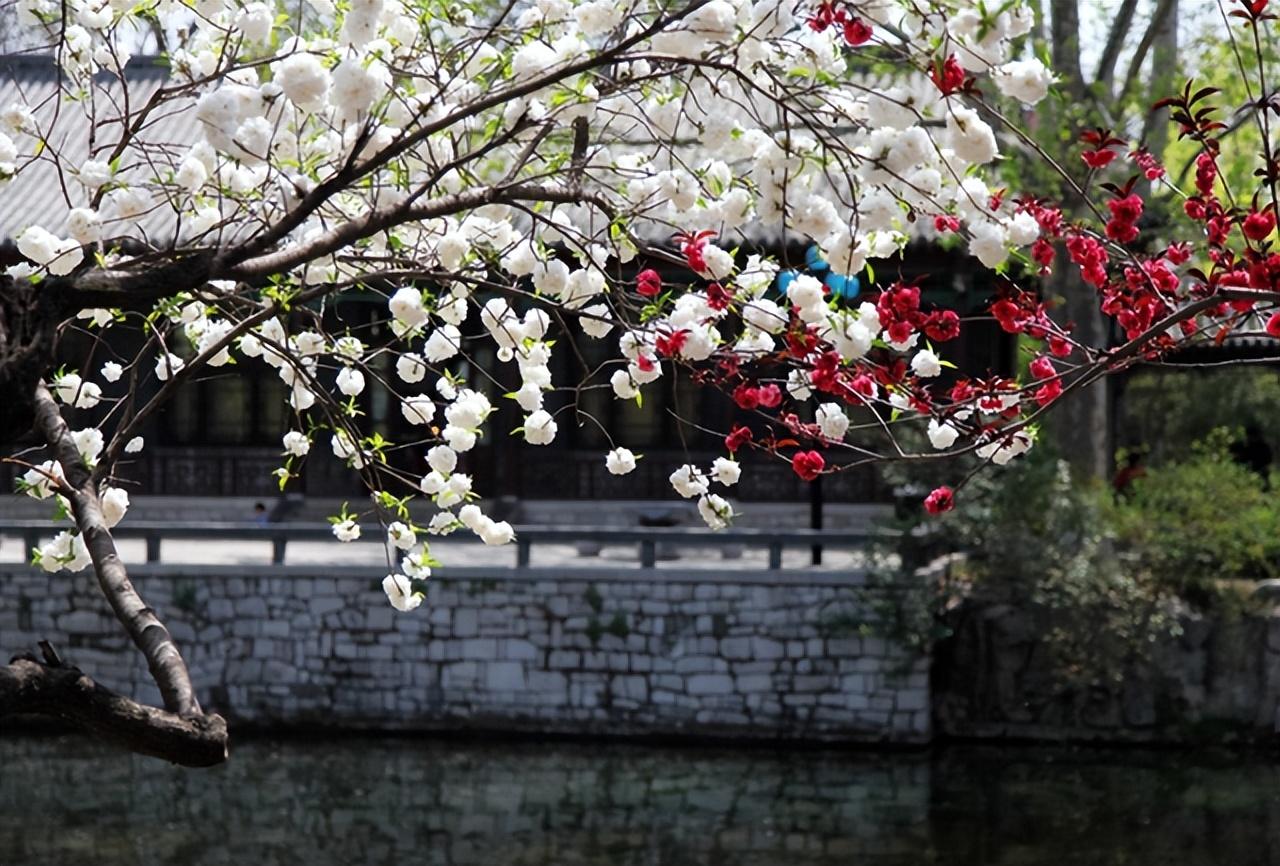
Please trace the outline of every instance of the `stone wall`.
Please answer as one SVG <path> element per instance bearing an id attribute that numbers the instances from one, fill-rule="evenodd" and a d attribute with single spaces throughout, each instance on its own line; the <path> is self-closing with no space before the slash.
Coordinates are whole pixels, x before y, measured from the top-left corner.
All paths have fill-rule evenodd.
<path id="1" fill-rule="evenodd" d="M 1058 739 L 1155 742 L 1201 742 L 1273 739 L 1280 728 L 1280 611 L 1208 617 L 1197 613 L 1182 616 L 1175 634 L 1167 633 L 1151 646 L 1135 648 L 1098 670 L 1065 672 L 1045 637 L 1054 626 L 1052 611 L 970 603 L 955 611 L 955 633 L 934 651 L 933 690 L 934 718 L 938 734 L 974 738 Z"/>
<path id="2" fill-rule="evenodd" d="M 252 576 L 213 567 L 157 566 L 135 569 L 135 583 L 175 634 L 205 705 L 240 723 L 414 729 L 471 728 L 619 734 L 681 734 L 915 742 L 930 738 L 928 662 L 856 629 L 868 616 L 847 576 L 778 572 L 702 575 L 658 571 L 561 572 L 545 569 L 509 570 L 495 577 L 433 578 L 428 599 L 415 613 L 397 614 L 385 601 L 377 574 L 336 570 L 329 578 L 286 565 Z M 18 565 L 0 572 L 0 651 L 13 654 L 47 638 L 71 661 L 109 686 L 152 702 L 159 700 L 140 660 L 109 615 L 88 574 L 51 576 Z"/>

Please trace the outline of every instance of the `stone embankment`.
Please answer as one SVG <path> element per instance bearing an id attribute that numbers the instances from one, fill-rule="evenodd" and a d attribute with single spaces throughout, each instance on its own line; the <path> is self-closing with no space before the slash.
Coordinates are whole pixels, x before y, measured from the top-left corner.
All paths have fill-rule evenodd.
<path id="1" fill-rule="evenodd" d="M 866 632 L 874 613 L 851 575 L 785 571 L 700 574 L 670 570 L 496 569 L 494 579 L 436 577 L 423 607 L 405 615 L 390 609 L 379 587 L 381 574 L 346 568 L 319 577 L 315 566 L 220 568 L 159 565 L 136 570 L 139 589 L 167 623 L 183 651 L 205 704 L 236 722 L 265 726 L 311 725 L 387 729 L 479 729 L 642 735 L 710 735 L 882 742 L 926 742 L 931 736 L 928 661 Z M 138 655 L 111 618 L 88 573 L 52 575 L 10 564 L 0 571 L 0 650 L 13 654 L 47 638 L 71 661 L 108 686 L 151 702 L 159 700 Z"/>

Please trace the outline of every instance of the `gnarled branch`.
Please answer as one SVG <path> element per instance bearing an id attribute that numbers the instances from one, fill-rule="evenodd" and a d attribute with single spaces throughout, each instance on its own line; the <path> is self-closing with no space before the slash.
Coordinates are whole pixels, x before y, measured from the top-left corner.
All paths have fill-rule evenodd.
<path id="1" fill-rule="evenodd" d="M 0 717 L 24 714 L 52 716 L 74 724 L 102 739 L 138 753 L 163 759 L 188 767 L 209 767 L 224 762 L 227 756 L 227 730 L 225 721 L 218 715 L 181 716 L 136 702 L 104 687 L 72 666 L 43 664 L 31 659 L 18 658 L 0 669 Z"/>

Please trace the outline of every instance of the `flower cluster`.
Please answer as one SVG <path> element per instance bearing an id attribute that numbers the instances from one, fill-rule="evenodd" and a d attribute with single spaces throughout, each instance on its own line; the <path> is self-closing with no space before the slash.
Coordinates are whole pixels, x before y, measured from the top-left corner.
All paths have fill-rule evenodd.
<path id="1" fill-rule="evenodd" d="M 370 512 L 335 515 L 334 537 L 356 541 L 375 512 L 400 560 L 382 586 L 397 610 L 418 607 L 434 563 L 426 536 L 468 531 L 489 545 L 512 541 L 513 527 L 486 514 L 467 462 L 483 437 L 514 433 L 536 453 L 586 416 L 578 398 L 591 387 L 618 400 L 638 400 L 677 369 L 730 395 L 740 415 L 709 465 L 680 465 L 668 478 L 713 529 L 728 525 L 747 450 L 785 462 L 805 481 L 839 470 L 860 432 L 918 429 L 934 452 L 969 452 L 999 465 L 1033 447 L 1032 414 L 1061 396 L 1083 354 L 1031 291 L 1002 287 L 991 313 L 1005 330 L 1045 342 L 1026 385 L 1006 377 L 953 377 L 945 354 L 963 324 L 907 280 L 876 281 L 867 262 L 900 254 L 911 240 L 952 235 L 985 267 L 1007 271 L 1028 256 L 1047 274 L 1060 244 L 1128 334 L 1145 332 L 1180 299 L 1178 249 L 1143 259 L 1120 254 L 1140 235 L 1143 200 L 1129 188 L 1114 194 L 1103 230 L 1072 224 L 1050 203 L 1008 195 L 995 175 L 1003 146 L 984 103 L 1038 104 L 1053 86 L 1053 74 L 1021 47 L 1034 16 L 1020 3 L 977 6 L 957 0 L 775 3 L 725 0 L 691 3 L 537 0 L 491 18 L 450 4 L 376 0 L 311 3 L 307 15 L 278 17 L 269 4 L 199 0 L 171 46 L 171 81 L 151 95 L 129 94 L 121 23 L 144 21 L 149 8 L 75 0 L 62 12 L 46 0 L 23 0 L 30 21 L 62 29 L 60 60 L 79 87 L 47 105 L 13 106 L 2 115 L 0 182 L 19 182 L 31 166 L 59 172 L 68 207 L 61 227 L 26 226 L 14 278 L 73 282 L 84 270 L 110 271 L 113 281 L 148 272 L 157 233 L 172 247 L 177 282 L 145 313 L 87 309 L 88 328 L 146 327 L 146 357 L 107 361 L 98 376 L 64 370 L 49 383 L 69 414 L 109 402 L 122 440 L 133 441 L 135 406 L 124 398 L 126 381 L 171 391 L 210 366 L 272 376 L 292 414 L 275 477 L 285 487 L 318 445 L 358 472 L 374 493 Z M 1240 217 L 1217 201 L 1209 163 L 1198 167 L 1196 205 L 1213 239 L 1239 224 L 1249 250 L 1215 266 L 1215 286 L 1280 276 L 1263 247 L 1274 228 L 1273 207 Z M 57 109 L 71 103 L 123 137 L 75 156 L 61 152 Z M 365 331 L 331 326 L 329 298 L 380 295 L 383 321 Z M 553 381 L 554 357 L 574 354 L 584 341 L 601 341 L 611 356 L 584 383 Z M 842 281 L 796 271 L 756 241 L 776 226 Z M 76 444 L 100 480 L 127 446 L 86 434 Z M 902 73 L 880 87 L 854 59 L 873 44 L 901 62 Z M 396 443 L 361 424 L 372 404 L 391 406 L 409 429 Z M 1121 154 L 1119 138 L 1093 131 L 1084 161 L 1100 172 Z M 623 476 L 638 465 L 622 430 L 614 430 L 605 470 Z M 43 564 L 80 561 L 73 536 L 39 556 Z M 24 482 L 31 495 L 57 495 L 53 468 Z M 1163 176 L 1154 158 L 1138 147 L 1129 157 L 1151 180 Z M 187 137 L 158 129 L 152 115 L 186 118 Z M 519 419 L 512 431 L 491 429 L 507 404 Z M 950 508 L 951 490 L 930 497 L 931 512 Z"/>

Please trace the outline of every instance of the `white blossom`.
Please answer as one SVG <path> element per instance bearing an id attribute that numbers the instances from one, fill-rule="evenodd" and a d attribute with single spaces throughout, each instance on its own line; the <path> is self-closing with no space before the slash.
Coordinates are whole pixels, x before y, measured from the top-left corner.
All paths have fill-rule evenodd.
<path id="1" fill-rule="evenodd" d="M 419 607 L 423 600 L 423 595 L 413 591 L 410 579 L 405 575 L 397 573 L 388 575 L 383 579 L 382 587 L 393 607 L 397 610 L 403 612 L 409 612 Z"/>
<path id="2" fill-rule="evenodd" d="M 628 448 L 618 447 L 606 453 L 606 468 L 612 475 L 626 475 L 636 468 L 636 457 Z"/>
<path id="3" fill-rule="evenodd" d="M 685 464 L 673 472 L 669 478 L 670 482 L 677 493 L 686 498 L 692 498 L 708 492 L 708 482 L 706 476 L 692 464 Z"/>
<path id="4" fill-rule="evenodd" d="M 353 518 L 348 518 L 334 523 L 332 531 L 335 537 L 342 542 L 350 542 L 360 538 L 361 530 L 359 525 Z"/>
<path id="5" fill-rule="evenodd" d="M 739 481 L 741 474 L 741 464 L 737 461 L 729 458 L 719 457 L 714 460 L 712 464 L 711 479 L 716 482 L 725 486 L 733 486 Z"/>
<path id="6" fill-rule="evenodd" d="M 286 452 L 294 456 L 300 457 L 305 456 L 309 453 L 310 447 L 310 441 L 306 434 L 296 430 L 292 430 L 283 435 L 282 443 Z"/>

